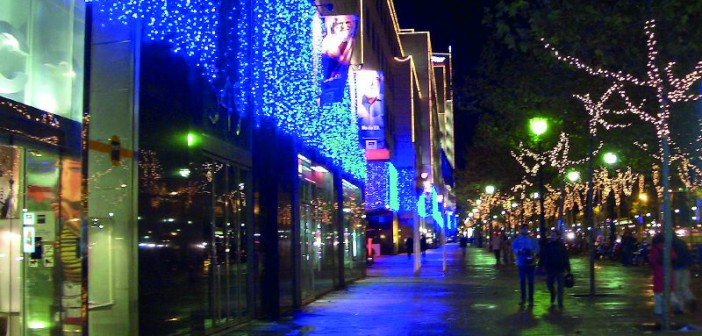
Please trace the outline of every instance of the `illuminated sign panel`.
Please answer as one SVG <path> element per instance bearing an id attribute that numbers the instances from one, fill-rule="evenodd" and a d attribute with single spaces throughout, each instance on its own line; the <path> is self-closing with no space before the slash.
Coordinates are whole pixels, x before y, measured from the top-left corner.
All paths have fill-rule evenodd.
<path id="1" fill-rule="evenodd" d="M 320 101 L 321 106 L 343 101 L 344 96 L 344 92 L 348 78 L 348 74 L 354 47 L 358 21 L 358 15 L 339 15 L 337 16 L 328 16 L 324 17 L 324 29 L 322 43 L 322 69 L 323 73 L 322 86 L 322 95 Z"/>
<path id="2" fill-rule="evenodd" d="M 84 34 L 84 2 L 72 0 L 59 1 L 47 0 L 32 0 L 14 1 L 0 0 L 0 64 L 0 96 L 64 117 L 80 122 L 82 118 L 82 93 Z"/>
<path id="3" fill-rule="evenodd" d="M 23 252 L 26 253 L 34 253 L 36 249 L 35 244 L 35 228 L 32 226 L 24 226 L 23 229 Z"/>
<path id="4" fill-rule="evenodd" d="M 382 72 L 373 70 L 363 70 L 354 72 L 354 77 L 353 94 L 355 101 L 355 108 L 357 115 L 360 130 L 359 135 L 361 146 L 368 150 L 382 149 L 386 148 L 385 139 L 384 106 L 384 77 Z"/>

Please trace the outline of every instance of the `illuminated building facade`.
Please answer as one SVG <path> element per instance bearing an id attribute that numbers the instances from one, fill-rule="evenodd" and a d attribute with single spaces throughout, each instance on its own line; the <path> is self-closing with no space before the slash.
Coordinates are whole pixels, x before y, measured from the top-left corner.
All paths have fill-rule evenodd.
<path id="1" fill-rule="evenodd" d="M 450 53 L 434 53 L 429 33 L 400 28 L 393 0 L 372 0 L 340 1 L 316 1 L 322 8 L 322 12 L 330 15 L 359 13 L 359 35 L 350 73 L 361 73 L 371 71 L 383 74 L 384 84 L 384 144 L 381 148 L 365 146 L 365 151 L 368 162 L 365 194 L 368 219 L 368 236 L 379 253 L 390 254 L 404 251 L 406 238 L 412 235 L 414 222 L 418 221 L 429 242 L 438 245 L 442 223 L 446 224 L 448 235 L 455 227 L 455 197 L 452 187 L 454 160 L 452 70 Z M 418 196 L 417 181 L 422 172 L 428 175 L 426 179 L 436 191 L 438 209 L 425 213 L 426 220 L 416 217 Z M 333 10 L 329 13 L 323 4 L 333 4 Z M 364 110 L 358 108 L 360 121 Z M 431 189 L 427 189 L 427 195 L 432 196 Z M 438 223 L 433 217 L 442 218 Z M 441 216 L 431 216 L 433 212 Z"/>
<path id="2" fill-rule="evenodd" d="M 1 213 L 0 317 L 8 335 L 92 334 L 107 335 L 211 334 L 259 317 L 275 318 L 364 276 L 368 251 L 366 223 L 387 231 L 387 243 L 376 242 L 384 254 L 398 252 L 404 235 L 412 230 L 415 213 L 427 218 L 423 229 L 432 237 L 446 213 L 444 204 L 448 189 L 442 169 L 442 151 L 449 153 L 448 103 L 450 95 L 450 72 L 431 61 L 429 34 L 400 31 L 392 1 L 336 2 L 333 10 L 304 1 L 211 0 L 73 1 L 33 0 L 0 0 L 0 53 L 4 70 L 0 73 L 0 189 Z M 429 174 L 431 199 L 418 209 L 415 180 L 421 171 Z"/>
<path id="3" fill-rule="evenodd" d="M 0 78 L 0 196 L 2 203 L 0 271 L 0 317 L 4 335 L 86 334 L 111 335 L 211 334 L 259 317 L 276 318 L 365 275 L 366 251 L 363 197 L 367 161 L 361 148 L 358 120 L 353 116 L 350 83 L 342 71 L 351 54 L 329 58 L 325 37 L 334 27 L 308 1 L 200 0 L 87 1 L 0 0 L 0 53 L 3 57 Z M 382 141 L 376 119 L 367 121 L 366 139 Z M 345 16 L 341 25 L 356 25 L 358 17 Z"/>
<path id="4" fill-rule="evenodd" d="M 82 223 L 85 209 L 81 191 L 81 172 L 83 168 L 81 134 L 85 104 L 83 98 L 85 66 L 84 53 L 85 7 L 82 1 L 25 0 L 21 1 L 1 0 L 0 8 L 0 333 L 4 335 L 48 335 L 58 331 L 81 332 L 86 326 L 81 312 L 88 306 L 87 296 L 86 249 L 82 249 L 87 238 L 86 226 Z"/>

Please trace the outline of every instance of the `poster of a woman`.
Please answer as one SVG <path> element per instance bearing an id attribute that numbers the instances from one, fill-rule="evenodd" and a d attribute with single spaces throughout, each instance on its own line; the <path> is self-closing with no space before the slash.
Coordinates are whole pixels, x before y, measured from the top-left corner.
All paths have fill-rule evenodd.
<path id="1" fill-rule="evenodd" d="M 352 57 L 355 41 L 358 17 L 355 15 L 324 16 L 325 33 L 322 40 L 322 62 L 323 72 L 321 106 L 336 102 L 340 102 L 343 98 L 344 91 L 348 77 L 348 72 Z"/>

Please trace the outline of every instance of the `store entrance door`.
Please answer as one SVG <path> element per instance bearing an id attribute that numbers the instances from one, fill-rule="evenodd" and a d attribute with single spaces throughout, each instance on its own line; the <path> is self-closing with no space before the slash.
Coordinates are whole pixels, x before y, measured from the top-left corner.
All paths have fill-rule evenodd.
<path id="1" fill-rule="evenodd" d="M 79 231 L 65 237 L 59 230 L 58 216 L 73 219 L 75 228 L 80 228 L 80 202 L 71 204 L 60 190 L 63 183 L 68 188 L 75 185 L 62 176 L 62 161 L 57 150 L 21 145 L 9 145 L 0 143 L 0 335 L 20 336 L 35 335 L 71 334 L 80 331 L 81 286 L 79 248 Z M 77 195 L 80 195 L 80 163 L 76 161 L 78 168 Z M 75 274 L 73 286 L 66 280 L 66 272 Z M 68 319 L 76 313 L 75 308 L 78 314 L 72 327 Z M 65 252 L 59 263 L 58 250 Z M 73 307 L 74 311 L 69 312 L 66 307 Z"/>

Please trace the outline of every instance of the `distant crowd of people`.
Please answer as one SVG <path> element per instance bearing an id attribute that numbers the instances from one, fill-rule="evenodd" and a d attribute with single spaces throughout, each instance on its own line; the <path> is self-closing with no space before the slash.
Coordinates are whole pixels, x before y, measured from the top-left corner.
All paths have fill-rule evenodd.
<path id="1" fill-rule="evenodd" d="M 487 243 L 488 249 L 494 254 L 496 266 L 515 264 L 518 269 L 520 294 L 519 305 L 534 305 L 534 274 L 540 271 L 545 277 L 551 304 L 563 307 L 564 287 L 569 287 L 573 285 L 574 278 L 571 272 L 569 250 L 559 230 L 555 229 L 550 230 L 547 240 L 539 241 L 532 235 L 528 225 L 524 224 L 520 228 L 519 234 L 512 238 L 503 230 L 497 230 Z M 663 315 L 663 278 L 664 274 L 663 259 L 663 235 L 659 232 L 640 243 L 628 228 L 619 239 L 610 239 L 611 243 L 605 243 L 601 236 L 597 239 L 596 249 L 608 248 L 607 252 L 599 252 L 598 255 L 603 258 L 608 254 L 612 260 L 619 260 L 623 266 L 648 263 L 651 269 L 654 294 L 654 314 Z M 675 314 L 694 313 L 697 309 L 697 299 L 690 289 L 691 268 L 694 263 L 693 253 L 687 243 L 674 234 L 670 252 L 671 260 L 671 280 L 670 284 L 671 306 Z M 477 247 L 482 247 L 483 243 L 482 232 L 476 232 L 472 239 L 464 235 L 460 235 L 459 244 L 464 257 L 470 243 Z"/>

